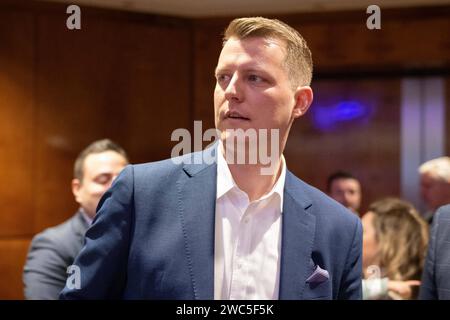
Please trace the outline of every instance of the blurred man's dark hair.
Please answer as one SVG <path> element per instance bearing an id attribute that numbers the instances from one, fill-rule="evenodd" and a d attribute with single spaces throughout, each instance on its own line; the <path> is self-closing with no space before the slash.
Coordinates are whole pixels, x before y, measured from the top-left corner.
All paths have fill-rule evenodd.
<path id="1" fill-rule="evenodd" d="M 346 171 L 336 171 L 328 177 L 326 189 L 328 193 L 332 190 L 331 189 L 332 184 L 335 180 L 344 179 L 351 179 L 358 180 L 357 178 L 350 173 Z"/>
<path id="2" fill-rule="evenodd" d="M 121 155 L 129 162 L 127 155 L 124 149 L 112 140 L 108 139 L 101 139 L 103 140 L 98 140 L 88 145 L 85 149 L 81 151 L 76 160 L 74 166 L 74 178 L 82 181 L 84 173 L 83 171 L 84 167 L 84 162 L 87 157 L 91 154 L 95 154 L 104 152 L 109 151 L 113 151 L 118 153 Z"/>

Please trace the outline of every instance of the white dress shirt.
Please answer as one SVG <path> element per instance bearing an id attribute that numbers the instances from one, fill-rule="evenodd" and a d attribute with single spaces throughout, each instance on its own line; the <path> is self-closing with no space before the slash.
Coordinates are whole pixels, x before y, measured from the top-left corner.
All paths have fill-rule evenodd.
<path id="1" fill-rule="evenodd" d="M 217 164 L 217 179 L 215 240 L 214 299 L 273 299 L 278 299 L 279 292 L 281 236 L 281 214 L 283 206 L 283 195 L 286 171 L 286 163 L 282 155 L 282 170 L 280 175 L 271 191 L 257 200 L 250 202 L 247 194 L 236 185 L 222 152 L 222 145 L 220 144 L 218 149 Z"/>

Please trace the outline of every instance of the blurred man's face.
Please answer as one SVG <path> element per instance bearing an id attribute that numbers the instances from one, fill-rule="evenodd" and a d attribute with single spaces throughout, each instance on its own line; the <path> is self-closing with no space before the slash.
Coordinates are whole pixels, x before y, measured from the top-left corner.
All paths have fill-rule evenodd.
<path id="1" fill-rule="evenodd" d="M 270 129 L 279 129 L 280 142 L 285 143 L 291 125 L 294 119 L 304 114 L 312 101 L 312 90 L 309 86 L 299 87 L 294 90 L 284 63 L 286 49 L 284 44 L 279 40 L 275 40 L 254 37 L 242 40 L 234 38 L 229 39 L 225 44 L 220 55 L 216 70 L 216 84 L 214 96 L 215 116 L 215 127 L 222 132 L 221 140 L 226 139 L 225 130 L 230 129 L 267 129 L 270 135 Z"/>
<path id="2" fill-rule="evenodd" d="M 337 179 L 332 182 L 330 189 L 330 196 L 337 201 L 352 211 L 357 214 L 360 207 L 361 201 L 361 190 L 360 183 L 355 179 Z"/>
<path id="3" fill-rule="evenodd" d="M 108 189 L 111 185 L 112 182 L 117 176 L 127 163 L 126 159 L 118 153 L 113 151 L 106 151 L 106 152 L 91 154 L 85 158 L 83 169 L 83 177 L 82 181 L 75 179 L 72 180 L 72 190 L 76 200 L 80 205 L 80 206 L 92 219 L 95 215 L 97 206 L 101 197 Z"/>
<path id="4" fill-rule="evenodd" d="M 425 173 L 421 175 L 421 195 L 426 204 L 428 209 L 434 211 L 441 206 L 446 204 L 450 204 L 450 183 L 434 177 L 430 173 Z"/>
<path id="5" fill-rule="evenodd" d="M 376 231 L 373 224 L 374 217 L 374 213 L 369 211 L 362 217 L 363 235 L 363 272 L 366 273 L 368 267 L 372 265 L 378 265 L 379 261 L 378 260 L 378 242 L 376 236 Z"/>

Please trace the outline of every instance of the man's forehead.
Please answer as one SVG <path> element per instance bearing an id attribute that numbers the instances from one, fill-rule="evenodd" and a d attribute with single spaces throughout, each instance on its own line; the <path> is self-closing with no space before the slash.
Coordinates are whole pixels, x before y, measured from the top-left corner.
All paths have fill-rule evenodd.
<path id="1" fill-rule="evenodd" d="M 216 72 L 222 70 L 227 69 L 238 64 L 241 69 L 256 70 L 260 70 L 265 69 L 266 63 L 260 59 L 247 56 L 243 55 L 238 55 L 236 56 L 229 56 L 220 60 L 217 65 L 215 70 Z"/>
<path id="2" fill-rule="evenodd" d="M 126 163 L 125 158 L 120 154 L 114 151 L 105 151 L 105 152 L 89 154 L 85 159 L 84 164 L 85 174 L 87 170 L 88 171 L 100 169 L 102 167 L 109 166 L 121 163 Z"/>
<path id="3" fill-rule="evenodd" d="M 277 54 L 280 59 L 284 59 L 285 52 L 277 40 L 258 37 L 251 37 L 243 39 L 230 38 L 225 44 L 221 52 L 216 69 L 224 67 L 229 64 L 239 63 L 241 66 L 251 68 L 260 68 L 269 63 L 276 63 Z"/>
<path id="4" fill-rule="evenodd" d="M 427 172 L 422 173 L 420 177 L 423 182 L 429 182 L 427 183 L 438 182 L 444 180 L 436 173 L 431 171 L 427 171 Z"/>
<path id="5" fill-rule="evenodd" d="M 333 184 L 340 185 L 344 184 L 347 185 L 352 185 L 359 186 L 360 184 L 358 180 L 354 178 L 337 178 L 339 179 L 334 180 Z"/>

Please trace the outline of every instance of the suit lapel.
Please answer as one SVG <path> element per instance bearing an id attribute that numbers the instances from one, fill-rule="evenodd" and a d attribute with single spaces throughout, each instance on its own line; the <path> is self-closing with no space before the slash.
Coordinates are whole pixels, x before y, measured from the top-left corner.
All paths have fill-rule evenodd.
<path id="1" fill-rule="evenodd" d="M 179 206 L 179 211 L 184 234 L 185 248 L 185 252 L 189 265 L 189 270 L 194 291 L 194 299 L 204 299 L 206 300 L 214 298 L 214 243 L 215 215 L 216 183 L 217 167 L 216 163 L 210 164 L 203 163 L 197 164 L 185 164 L 183 170 L 183 175 L 178 182 Z"/>
<path id="2" fill-rule="evenodd" d="M 315 233 L 315 217 L 306 210 L 313 204 L 305 193 L 305 189 L 293 174 L 287 170 L 284 194 L 282 219 L 282 238 L 280 272 L 280 284 L 279 299 L 287 300 L 302 299 L 308 273 Z"/>

